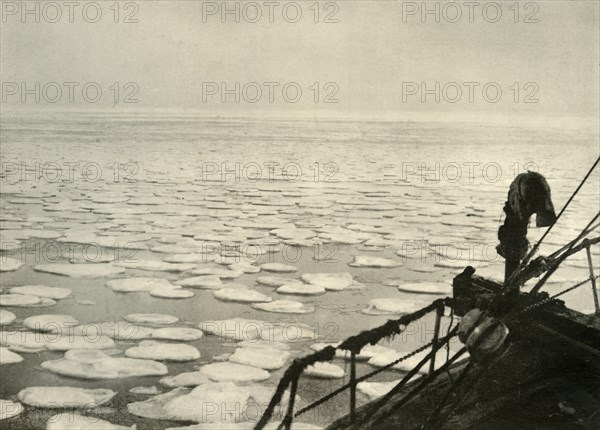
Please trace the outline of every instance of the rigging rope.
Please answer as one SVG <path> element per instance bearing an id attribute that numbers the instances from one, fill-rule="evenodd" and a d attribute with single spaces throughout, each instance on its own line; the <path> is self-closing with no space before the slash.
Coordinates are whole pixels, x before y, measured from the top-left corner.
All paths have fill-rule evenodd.
<path id="1" fill-rule="evenodd" d="M 569 252 L 573 248 L 575 243 L 583 237 L 585 232 L 600 216 L 600 211 L 588 224 L 578 236 L 574 242 L 572 242 L 565 252 L 557 259 L 555 263 L 545 274 L 532 289 L 529 294 L 533 294 L 537 293 L 551 275 L 557 270 L 560 265 L 560 263 L 566 259 L 566 256 Z"/>
<path id="2" fill-rule="evenodd" d="M 368 343 L 375 344 L 384 338 L 396 335 L 403 331 L 402 326 L 406 326 L 412 322 L 419 319 L 428 313 L 440 307 L 444 307 L 452 302 L 452 298 L 445 298 L 436 300 L 429 305 L 413 313 L 404 315 L 400 318 L 396 320 L 390 320 L 381 326 L 358 334 L 343 341 L 338 347 L 328 346 L 321 350 L 304 357 L 295 359 L 292 363 L 286 370 L 281 378 L 269 404 L 266 409 L 263 415 L 256 425 L 254 429 L 263 429 L 271 417 L 274 411 L 276 406 L 280 403 L 287 388 L 292 382 L 297 380 L 303 372 L 306 367 L 320 361 L 331 361 L 335 356 L 335 350 L 355 351 L 359 352 Z M 395 363 L 391 363 L 390 367 L 405 359 L 421 351 L 431 345 L 429 344 L 403 358 L 398 359 Z M 371 373 L 376 374 L 386 369 L 380 369 Z"/>

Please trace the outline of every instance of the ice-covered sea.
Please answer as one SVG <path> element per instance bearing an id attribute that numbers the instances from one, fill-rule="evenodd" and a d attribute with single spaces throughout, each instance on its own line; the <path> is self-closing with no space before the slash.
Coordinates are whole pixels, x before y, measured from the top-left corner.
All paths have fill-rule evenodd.
<path id="1" fill-rule="evenodd" d="M 337 342 L 451 293 L 451 278 L 469 264 L 481 274 L 501 280 L 504 263 L 493 250 L 508 188 L 515 175 L 532 168 L 547 176 L 558 212 L 598 155 L 598 134 L 595 128 L 521 127 L 466 122 L 209 119 L 182 116 L 65 114 L 60 116 L 4 115 L 1 121 L 0 240 L 2 334 L 0 398 L 3 415 L 22 412 L 2 421 L 2 428 L 44 428 L 51 417 L 67 410 L 139 429 L 184 427 L 205 418 L 200 428 L 227 428 L 223 421 L 242 421 L 233 428 L 252 428 L 284 370 L 294 357 L 309 353 L 316 342 Z M 581 191 L 540 250 L 545 255 L 573 238 L 599 210 L 597 172 Z M 434 322 L 427 318 L 390 343 L 357 367 L 359 375 L 430 340 Z M 340 357 L 333 368 L 302 377 L 298 394 L 305 405 L 348 380 L 347 362 Z M 589 276 L 584 254 L 572 258 L 553 275 L 547 289 L 553 293 Z M 323 427 L 349 410 L 346 392 L 301 420 Z M 586 313 L 594 311 L 591 288 L 585 286 L 562 297 L 569 306 Z M 71 415 L 47 428 L 84 428 Z M 404 375 L 402 369 L 377 376 L 377 381 L 392 381 Z M 362 387 L 359 402 L 367 401 L 374 387 Z M 45 391 L 42 387 L 73 387 L 69 390 Z M 542 233 L 531 223 L 532 241 Z M 426 288 L 438 294 L 420 294 Z"/>

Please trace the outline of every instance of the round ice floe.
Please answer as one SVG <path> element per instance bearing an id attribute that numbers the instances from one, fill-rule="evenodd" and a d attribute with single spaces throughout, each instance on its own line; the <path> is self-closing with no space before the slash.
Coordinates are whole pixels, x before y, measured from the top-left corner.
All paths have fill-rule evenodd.
<path id="1" fill-rule="evenodd" d="M 173 419 L 175 418 L 167 415 L 163 408 L 165 404 L 172 400 L 189 394 L 191 390 L 186 388 L 175 388 L 174 390 L 155 396 L 145 400 L 128 404 L 127 407 L 128 412 L 133 415 L 145 418 L 161 420 L 159 419 Z"/>
<path id="2" fill-rule="evenodd" d="M 29 331 L 15 332 L 10 332 L 2 331 L 0 334 L 0 342 L 8 346 L 12 349 L 18 348 L 21 352 L 35 352 L 46 349 L 60 351 L 64 351 L 72 349 L 104 349 L 113 348 L 115 344 L 113 340 L 105 336 L 99 336 L 93 331 L 91 335 L 83 336 L 79 336 L 71 334 L 59 333 L 42 333 Z"/>
<path id="3" fill-rule="evenodd" d="M 194 297 L 194 293 L 190 291 L 184 289 L 176 288 L 157 288 L 150 291 L 150 295 L 154 297 L 160 298 L 179 299 L 185 299 L 189 298 Z"/>
<path id="4" fill-rule="evenodd" d="M 239 387 L 232 383 L 224 384 L 208 383 L 191 390 L 184 388 L 177 388 L 169 392 L 153 397 L 142 402 L 128 403 L 128 411 L 132 414 L 146 418 L 155 419 L 195 422 L 201 422 L 203 427 L 215 422 L 225 429 L 224 423 L 237 421 L 241 420 L 242 410 L 246 408 L 250 391 L 243 387 Z M 209 404 L 216 405 L 221 412 L 216 414 L 214 409 L 196 406 Z M 209 389 L 200 389 L 207 385 Z"/>
<path id="5" fill-rule="evenodd" d="M 254 367 L 228 362 L 222 362 L 220 363 L 212 363 L 201 367 L 199 371 L 213 381 L 218 382 L 232 381 L 233 382 L 239 382 L 262 381 L 268 379 L 270 375 L 268 371 Z"/>
<path id="6" fill-rule="evenodd" d="M 223 423 L 240 421 L 244 421 L 248 419 L 241 411 L 249 401 L 250 391 L 247 387 L 239 387 L 234 384 L 204 384 L 197 387 L 188 395 L 180 397 L 169 402 L 163 408 L 167 414 L 176 417 L 180 420 L 198 421 L 204 424 L 213 422 L 219 424 L 223 429 Z M 195 408 L 191 405 L 198 404 L 208 404 L 205 402 L 216 402 L 212 404 L 219 405 L 220 412 L 218 417 L 212 417 L 205 411 L 198 410 L 206 408 Z"/>
<path id="7" fill-rule="evenodd" d="M 239 270 L 235 270 L 219 268 L 201 268 L 193 271 L 192 270 L 192 274 L 201 276 L 203 275 L 205 276 L 210 275 L 219 277 L 221 279 L 235 279 L 245 274 Z"/>
<path id="8" fill-rule="evenodd" d="M 261 302 L 264 303 L 273 301 L 269 296 L 262 294 L 255 290 L 238 288 L 224 288 L 214 292 L 213 295 L 216 298 L 225 301 L 233 301 L 240 302 L 257 303 Z"/>
<path id="9" fill-rule="evenodd" d="M 174 286 L 167 280 L 163 278 L 141 277 L 134 277 L 130 278 L 125 278 L 112 280 L 107 282 L 106 286 L 116 292 L 149 292 L 155 289 L 162 288 L 173 288 Z"/>
<path id="10" fill-rule="evenodd" d="M 229 357 L 229 361 L 235 363 L 259 368 L 267 370 L 277 370 L 284 366 L 286 361 L 289 357 L 290 353 L 284 350 L 272 348 L 237 348 L 233 354 Z"/>
<path id="11" fill-rule="evenodd" d="M 155 386 L 140 386 L 138 387 L 134 387 L 129 390 L 129 392 L 133 394 L 148 395 L 155 395 L 160 394 L 160 393 L 159 389 Z"/>
<path id="12" fill-rule="evenodd" d="M 152 252 L 172 254 L 191 254 L 194 250 L 191 248 L 173 244 L 165 244 L 161 245 L 150 248 Z"/>
<path id="13" fill-rule="evenodd" d="M 123 318 L 127 321 L 136 324 L 158 326 L 176 324 L 180 319 L 174 316 L 161 314 L 151 313 L 145 314 L 129 314 Z"/>
<path id="14" fill-rule="evenodd" d="M 293 343 L 307 340 L 314 340 L 317 336 L 316 332 L 308 325 L 292 322 L 288 323 L 283 322 L 279 323 L 266 323 L 261 332 L 260 338 L 263 340 L 273 342 Z"/>
<path id="15" fill-rule="evenodd" d="M 113 348 L 115 344 L 113 340 L 106 336 L 103 336 L 91 338 L 86 336 L 76 336 L 62 335 L 57 340 L 51 339 L 46 345 L 48 349 L 53 350 L 64 351 L 72 349 L 106 349 Z"/>
<path id="16" fill-rule="evenodd" d="M 175 376 L 171 376 L 165 377 L 159 380 L 159 383 L 167 387 L 173 388 L 178 387 L 192 387 L 211 382 L 210 379 L 199 371 L 193 372 L 186 372 Z"/>
<path id="17" fill-rule="evenodd" d="M 21 403 L 2 399 L 0 399 L 0 420 L 11 418 L 18 415 L 22 413 L 24 409 Z"/>
<path id="18" fill-rule="evenodd" d="M 135 426 L 127 427 L 114 424 L 96 417 L 79 415 L 72 412 L 65 412 L 53 416 L 47 420 L 46 430 L 112 430 L 135 429 Z"/>
<path id="19" fill-rule="evenodd" d="M 167 367 L 163 364 L 156 361 L 121 357 L 112 357 L 100 351 L 78 350 L 69 350 L 62 359 L 46 361 L 41 364 L 41 367 L 52 372 L 65 376 L 87 379 L 112 379 L 147 376 L 159 376 L 166 375 L 168 371 Z"/>
<path id="20" fill-rule="evenodd" d="M 19 355 L 9 350 L 8 348 L 4 347 L 0 347 L 0 364 L 9 364 L 18 363 L 24 360 L 23 359 L 20 355 Z"/>
<path id="21" fill-rule="evenodd" d="M 18 348 L 24 352 L 30 351 L 35 352 L 47 349 L 46 344 L 47 346 L 45 335 L 40 335 L 40 333 L 22 331 L 24 332 L 4 331 L 0 331 L 0 343 L 8 346 L 12 349 Z"/>
<path id="22" fill-rule="evenodd" d="M 386 268 L 391 268 L 400 266 L 403 264 L 402 262 L 380 257 L 364 256 L 355 256 L 354 261 L 348 264 L 349 266 L 356 267 Z"/>
<path id="23" fill-rule="evenodd" d="M 312 376 L 319 378 L 330 379 L 336 379 L 344 377 L 344 370 L 338 366 L 330 363 L 324 362 L 316 362 L 315 364 L 307 367 L 304 372 L 305 375 Z"/>
<path id="24" fill-rule="evenodd" d="M 38 305 L 42 303 L 42 299 L 38 296 L 34 296 L 18 294 L 2 294 L 0 297 L 0 306 L 14 306 L 23 307 L 34 306 Z"/>
<path id="25" fill-rule="evenodd" d="M 87 409 L 99 406 L 109 402 L 117 393 L 108 389 L 87 389 L 75 387 L 59 386 L 61 387 L 29 387 L 20 391 L 17 395 L 18 399 L 23 403 L 29 406 L 40 408 L 67 408 L 71 409 L 78 408 L 83 408 Z"/>
<path id="26" fill-rule="evenodd" d="M 188 341 L 192 341 L 200 339 L 203 335 L 203 332 L 197 329 L 186 327 L 170 327 L 166 328 L 161 328 L 154 330 L 152 334 L 152 338 L 159 339 L 167 340 Z"/>
<path id="27" fill-rule="evenodd" d="M 213 275 L 202 275 L 184 279 L 178 282 L 179 285 L 183 287 L 195 288 L 206 289 L 221 289 L 223 284 L 220 277 Z"/>
<path id="28" fill-rule="evenodd" d="M 232 270 L 245 272 L 243 273 L 256 273 L 260 272 L 261 268 L 257 266 L 255 266 L 249 263 L 242 261 L 242 262 L 231 264 L 228 267 Z"/>
<path id="29" fill-rule="evenodd" d="M 343 290 L 350 286 L 353 282 L 352 274 L 345 272 L 338 272 L 336 273 L 322 273 L 306 274 L 302 275 L 302 280 L 309 284 L 321 286 L 327 290 L 332 291 L 338 291 Z"/>
<path id="30" fill-rule="evenodd" d="M 279 287 L 287 284 L 298 283 L 302 284 L 303 283 L 299 280 L 291 278 L 275 276 L 261 276 L 256 279 L 257 283 L 268 286 L 275 287 Z"/>
<path id="31" fill-rule="evenodd" d="M 12 323 L 15 321 L 16 317 L 14 313 L 4 310 L 0 310 L 0 325 L 7 325 Z"/>
<path id="32" fill-rule="evenodd" d="M 73 317 L 69 315 L 46 314 L 44 315 L 38 315 L 26 318 L 23 322 L 24 326 L 32 330 L 50 332 L 66 332 L 69 327 L 74 327 L 80 323 Z"/>
<path id="33" fill-rule="evenodd" d="M 239 318 L 232 318 L 234 319 L 222 320 L 212 320 L 201 322 L 199 327 L 203 332 L 229 339 L 238 340 L 238 341 L 260 339 L 263 328 L 268 324 L 264 321 Z"/>
<path id="34" fill-rule="evenodd" d="M 378 299 L 374 299 L 370 301 L 368 307 L 363 310 L 363 313 L 370 315 L 402 314 L 412 313 L 428 305 L 430 303 L 422 302 L 416 302 L 404 299 L 390 298 L 380 298 Z"/>
<path id="35" fill-rule="evenodd" d="M 200 358 L 200 352 L 194 347 L 186 344 L 170 343 L 163 343 L 152 341 L 142 341 L 138 346 L 127 349 L 125 352 L 126 357 L 157 360 L 180 361 L 192 361 Z"/>
<path id="36" fill-rule="evenodd" d="M 73 293 L 70 289 L 57 287 L 52 287 L 40 285 L 28 285 L 24 286 L 14 287 L 9 290 L 11 294 L 18 294 L 35 296 L 48 298 L 58 300 L 64 299 Z"/>
<path id="37" fill-rule="evenodd" d="M 101 263 L 97 264 L 44 264 L 35 266 L 32 268 L 36 271 L 78 278 L 87 278 L 89 277 L 94 278 L 111 277 L 125 272 L 125 268 L 117 267 L 109 263 Z"/>
<path id="38" fill-rule="evenodd" d="M 249 385 L 237 386 L 232 383 L 209 383 L 196 388 L 190 392 L 185 392 L 173 390 L 171 395 L 155 401 L 128 405 L 142 413 L 138 415 L 146 416 L 146 412 L 154 413 L 152 417 L 157 418 L 199 422 L 200 424 L 187 427 L 175 427 L 170 430 L 250 430 L 254 428 L 261 412 L 257 405 L 267 405 L 274 394 L 274 387 L 267 387 L 260 385 Z M 273 412 L 274 416 L 283 416 L 289 400 L 289 393 L 287 390 Z M 321 428 L 316 426 L 295 421 L 290 428 L 297 430 L 315 430 Z M 205 405 L 211 404 L 218 405 L 219 413 L 215 413 L 214 409 L 193 407 L 195 403 Z M 279 426 L 279 420 L 266 425 L 265 430 L 275 430 Z M 295 404 L 303 403 L 300 397 L 296 396 Z M 155 411 L 159 411 L 158 417 Z"/>
<path id="39" fill-rule="evenodd" d="M 269 312 L 281 313 L 298 314 L 302 314 L 314 312 L 315 308 L 312 306 L 306 306 L 302 303 L 297 301 L 287 300 L 277 300 L 269 303 L 257 303 L 252 305 L 253 308 Z"/>
<path id="40" fill-rule="evenodd" d="M 370 382 L 364 381 L 357 384 L 357 390 L 362 393 L 368 396 L 370 400 L 376 399 L 385 395 L 400 382 L 400 379 L 387 382 Z"/>
<path id="41" fill-rule="evenodd" d="M 137 270 L 151 271 L 172 272 L 181 272 L 193 269 L 197 266 L 192 263 L 170 263 L 161 261 L 149 260 L 139 260 L 134 262 L 122 262 L 116 263 L 116 265 L 125 268 Z"/>
<path id="42" fill-rule="evenodd" d="M 325 294 L 326 292 L 325 288 L 319 285 L 303 284 L 298 282 L 298 283 L 285 284 L 276 289 L 277 293 L 281 294 L 304 295 L 318 295 Z"/>
<path id="43" fill-rule="evenodd" d="M 452 293 L 452 286 L 447 283 L 421 282 L 419 283 L 403 283 L 398 285 L 398 290 L 404 292 L 419 294 L 431 294 L 446 295 Z"/>
<path id="44" fill-rule="evenodd" d="M 280 263 L 265 263 L 260 266 L 261 269 L 269 272 L 290 273 L 295 272 L 299 269 L 293 266 Z"/>
<path id="45" fill-rule="evenodd" d="M 2 256 L 0 259 L 0 272 L 3 272 L 14 271 L 20 268 L 24 263 L 16 259 Z"/>

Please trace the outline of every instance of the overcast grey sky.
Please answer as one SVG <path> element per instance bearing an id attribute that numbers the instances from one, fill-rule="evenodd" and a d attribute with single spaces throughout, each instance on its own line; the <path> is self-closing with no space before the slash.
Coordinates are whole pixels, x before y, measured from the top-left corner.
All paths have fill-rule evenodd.
<path id="1" fill-rule="evenodd" d="M 283 115 L 300 113 L 349 116 L 391 116 L 408 112 L 479 112 L 483 114 L 513 113 L 530 115 L 593 116 L 598 114 L 599 86 L 599 3 L 594 1 L 544 1 L 524 9 L 525 2 L 519 2 L 518 24 L 510 2 L 499 2 L 503 16 L 494 24 L 494 7 L 484 17 L 481 1 L 469 22 L 468 7 L 458 1 L 463 17 L 455 24 L 444 19 L 444 3 L 440 3 L 440 20 L 429 14 L 424 24 L 420 14 L 407 15 L 413 6 L 421 7 L 421 2 L 369 1 L 337 2 L 336 23 L 321 22 L 336 8 L 319 1 L 319 23 L 314 23 L 313 1 L 298 1 L 303 14 L 297 23 L 287 22 L 282 12 L 284 1 L 274 8 L 273 23 L 269 22 L 268 9 L 261 0 L 262 19 L 251 24 L 256 9 L 247 8 L 237 24 L 231 14 L 223 24 L 220 12 L 210 16 L 202 13 L 222 2 L 178 1 L 134 1 L 139 8 L 134 16 L 138 23 L 114 23 L 113 1 L 101 1 L 102 16 L 98 23 L 87 23 L 82 16 L 83 1 L 75 11 L 70 24 L 67 7 L 61 7 L 63 16 L 57 23 L 46 22 L 56 14 L 52 9 L 41 11 L 40 24 L 29 14 L 24 24 L 19 10 L 12 14 L 15 2 L 2 2 L 1 45 L 1 79 L 4 84 L 2 109 L 58 109 L 73 108 L 89 111 L 96 109 L 161 110 L 196 110 L 209 115 L 241 115 L 261 112 Z M 31 95 L 23 105 L 18 94 L 9 96 L 7 82 L 28 84 L 54 82 L 97 82 L 104 92 L 100 103 L 86 103 L 77 89 L 73 105 L 67 102 L 67 87 L 58 103 L 34 103 Z M 231 95 L 222 104 L 219 92 L 203 101 L 203 82 L 225 82 L 229 88 L 255 81 L 264 91 L 258 103 L 236 102 Z M 423 103 L 419 94 L 402 96 L 402 82 L 426 83 L 430 89 L 439 81 L 441 101 L 436 103 L 432 94 Z M 441 88 L 448 82 L 457 82 L 464 92 L 455 104 L 445 100 Z M 296 82 L 303 91 L 299 102 L 292 103 L 282 98 L 283 84 Z M 501 99 L 493 104 L 482 97 L 482 86 L 493 81 L 502 89 Z M 124 104 L 121 99 L 135 87 L 123 87 L 129 81 L 138 85 L 137 104 Z M 269 103 L 265 82 L 277 82 L 273 103 Z M 114 90 L 109 89 L 112 82 L 120 82 L 119 102 L 113 107 Z M 119 22 L 135 9 L 122 3 Z M 473 104 L 463 82 L 475 82 Z M 322 98 L 336 90 L 337 103 L 324 103 Z M 445 18 L 453 19 L 457 9 L 445 8 Z M 319 82 L 319 103 L 314 102 L 315 89 L 309 86 Z M 447 87 L 449 99 L 457 97 L 453 87 Z M 286 17 L 291 20 L 297 11 L 291 6 Z M 527 94 L 538 103 L 523 103 Z M 527 16 L 539 22 L 524 23 Z M 248 86 L 250 99 L 255 91 Z M 94 9 L 86 10 L 93 19 Z M 516 83 L 519 93 L 515 104 Z M 493 99 L 495 89 L 488 89 Z M 426 3 L 433 9 L 436 2 Z M 35 2 L 27 2 L 32 9 Z"/>

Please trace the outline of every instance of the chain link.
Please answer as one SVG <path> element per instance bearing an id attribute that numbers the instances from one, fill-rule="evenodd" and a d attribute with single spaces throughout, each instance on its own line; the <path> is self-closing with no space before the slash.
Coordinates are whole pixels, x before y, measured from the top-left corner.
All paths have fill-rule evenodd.
<path id="1" fill-rule="evenodd" d="M 530 311 L 536 309 L 541 306 L 555 300 L 558 297 L 578 288 L 586 283 L 591 281 L 592 277 L 585 280 L 558 293 L 554 295 L 540 301 L 532 304 L 522 309 L 519 313 L 525 313 Z M 594 279 L 598 279 L 600 277 L 595 275 Z"/>

